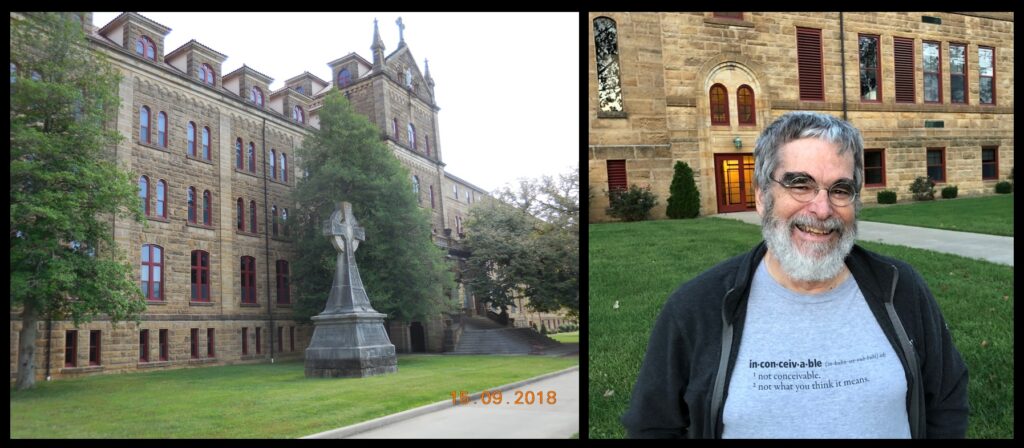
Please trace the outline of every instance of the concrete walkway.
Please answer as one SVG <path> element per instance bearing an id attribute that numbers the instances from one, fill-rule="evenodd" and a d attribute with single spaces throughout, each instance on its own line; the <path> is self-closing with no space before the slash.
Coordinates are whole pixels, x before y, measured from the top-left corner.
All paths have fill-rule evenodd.
<path id="1" fill-rule="evenodd" d="M 899 225 L 866 221 L 858 221 L 858 240 L 877 242 L 923 249 L 946 253 L 1013 266 L 1013 237 L 1000 236 Z M 725 213 L 712 216 L 719 218 L 740 220 L 751 224 L 760 225 L 761 221 L 756 212 Z"/>
<path id="2" fill-rule="evenodd" d="M 581 433 L 579 421 L 579 365 L 571 368 L 527 380 L 489 389 L 495 391 L 502 391 L 502 404 L 482 404 L 479 391 L 470 396 L 470 403 L 453 405 L 450 398 L 433 404 L 366 422 L 305 437 L 330 439 L 347 438 L 410 438 L 421 439 L 444 438 L 546 438 L 567 439 L 576 433 Z M 540 393 L 544 399 L 543 403 L 535 399 L 530 400 L 533 404 L 526 404 L 526 400 Z M 554 398 L 555 404 L 550 404 L 548 398 Z M 518 397 L 523 401 L 519 405 L 515 402 Z M 548 396 L 549 392 L 555 392 L 554 397 Z"/>

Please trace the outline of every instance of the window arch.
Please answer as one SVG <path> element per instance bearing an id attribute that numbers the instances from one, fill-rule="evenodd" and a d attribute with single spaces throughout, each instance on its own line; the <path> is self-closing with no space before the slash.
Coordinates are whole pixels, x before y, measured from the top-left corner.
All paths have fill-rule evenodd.
<path id="1" fill-rule="evenodd" d="M 250 92 L 250 100 L 259 107 L 263 107 L 264 103 L 263 94 L 262 90 L 259 87 L 253 86 Z"/>
<path id="2" fill-rule="evenodd" d="M 271 211 L 272 215 L 272 236 L 278 236 L 278 214 L 276 205 L 272 205 Z"/>
<path id="3" fill-rule="evenodd" d="M 150 109 L 146 106 L 142 106 L 140 110 L 140 133 L 139 138 L 141 142 L 146 143 L 150 143 Z"/>
<path id="4" fill-rule="evenodd" d="M 209 190 L 205 190 L 203 197 L 203 224 L 208 226 L 212 224 L 212 196 Z"/>
<path id="5" fill-rule="evenodd" d="M 738 119 L 740 125 L 756 125 L 756 113 L 755 100 L 753 89 L 747 85 L 741 85 L 737 91 Z"/>
<path id="6" fill-rule="evenodd" d="M 711 121 L 712 125 L 729 125 L 728 96 L 726 88 L 721 84 L 716 84 L 711 87 L 709 94 L 710 103 Z"/>
<path id="7" fill-rule="evenodd" d="M 163 249 L 160 245 L 144 244 L 141 251 L 141 262 L 140 271 L 141 289 L 146 300 L 155 301 L 163 300 L 162 281 L 163 261 L 162 257 Z"/>
<path id="8" fill-rule="evenodd" d="M 244 231 L 245 227 L 244 226 L 244 216 L 245 212 L 244 209 L 244 202 L 242 198 L 238 198 L 237 203 L 236 211 L 237 215 L 237 229 L 240 231 Z"/>
<path id="9" fill-rule="evenodd" d="M 338 86 L 342 88 L 347 87 L 351 82 L 351 76 L 350 72 L 346 69 L 342 69 L 338 75 Z"/>
<path id="10" fill-rule="evenodd" d="M 255 259 L 250 256 L 243 256 L 241 259 L 241 303 L 256 303 L 255 263 Z"/>
<path id="11" fill-rule="evenodd" d="M 156 195 L 156 215 L 162 218 L 166 218 L 166 208 L 165 204 L 166 198 L 166 183 L 163 179 L 159 179 L 157 184 Z"/>
<path id="12" fill-rule="evenodd" d="M 215 78 L 213 69 L 209 65 L 204 63 L 200 68 L 200 80 L 205 83 L 212 86 Z"/>
<path id="13" fill-rule="evenodd" d="M 304 123 L 304 114 L 302 108 L 299 106 L 295 106 L 293 109 L 293 119 L 299 123 Z"/>
<path id="14" fill-rule="evenodd" d="M 209 127 L 204 127 L 203 130 L 202 136 L 203 154 L 203 158 L 208 161 L 212 160 L 211 159 L 210 142 L 210 132 Z"/>
<path id="15" fill-rule="evenodd" d="M 197 222 L 196 214 L 196 195 L 195 188 L 190 186 L 187 190 L 188 218 L 188 222 L 193 224 Z"/>
<path id="16" fill-rule="evenodd" d="M 276 158 L 276 150 L 272 148 L 271 152 L 271 156 L 269 160 L 270 168 L 271 175 L 272 179 L 277 179 L 277 174 L 275 162 Z"/>
<path id="17" fill-rule="evenodd" d="M 415 150 L 417 148 L 415 136 L 415 129 L 414 125 L 410 122 L 408 125 L 408 129 L 407 129 L 410 146 Z"/>
<path id="18" fill-rule="evenodd" d="M 283 182 L 288 182 L 287 167 L 287 156 L 283 151 L 280 155 L 280 162 L 281 178 Z"/>
<path id="19" fill-rule="evenodd" d="M 623 104 L 620 84 L 616 22 L 608 17 L 596 17 L 593 22 L 597 71 L 599 84 L 599 92 L 600 110 L 606 112 L 621 112 Z"/>
<path id="20" fill-rule="evenodd" d="M 256 220 L 257 216 L 256 204 L 253 199 L 250 203 L 250 232 L 255 234 L 257 231 L 257 224 Z"/>
<path id="21" fill-rule="evenodd" d="M 147 176 L 141 176 L 139 182 L 139 186 L 140 190 L 139 195 L 142 202 L 142 209 L 143 213 L 147 216 L 150 214 L 149 209 L 149 181 Z"/>
<path id="22" fill-rule="evenodd" d="M 162 111 L 158 113 L 158 142 L 159 146 L 163 147 L 167 147 L 167 118 L 166 114 Z"/>
<path id="23" fill-rule="evenodd" d="M 249 171 L 255 173 L 256 171 L 256 160 L 254 143 L 250 142 L 248 149 L 248 159 Z"/>
<path id="24" fill-rule="evenodd" d="M 146 58 L 151 60 L 156 61 L 155 52 L 155 45 L 151 39 L 143 35 L 136 42 L 136 53 Z"/>
<path id="25" fill-rule="evenodd" d="M 191 253 L 191 300 L 198 302 L 210 302 L 210 277 L 209 273 L 210 267 L 209 253 L 201 250 L 193 250 Z"/>
<path id="26" fill-rule="evenodd" d="M 235 145 L 236 157 L 236 168 L 242 171 L 243 167 L 243 146 L 242 139 L 238 138 Z"/>
<path id="27" fill-rule="evenodd" d="M 194 123 L 190 121 L 187 126 L 187 149 L 188 155 L 192 157 L 196 157 L 195 139 L 196 137 L 196 127 Z"/>

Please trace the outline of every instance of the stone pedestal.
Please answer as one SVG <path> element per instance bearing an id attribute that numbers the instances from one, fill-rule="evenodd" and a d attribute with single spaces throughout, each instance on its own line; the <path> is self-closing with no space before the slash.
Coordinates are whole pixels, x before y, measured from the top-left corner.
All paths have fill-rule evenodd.
<path id="1" fill-rule="evenodd" d="M 383 321 L 386 315 L 379 313 L 346 313 L 348 314 L 320 315 L 312 317 L 315 325 L 314 332 L 310 345 L 306 350 L 305 377 L 362 377 L 397 372 L 397 361 L 395 347 L 390 342 L 383 326 Z"/>

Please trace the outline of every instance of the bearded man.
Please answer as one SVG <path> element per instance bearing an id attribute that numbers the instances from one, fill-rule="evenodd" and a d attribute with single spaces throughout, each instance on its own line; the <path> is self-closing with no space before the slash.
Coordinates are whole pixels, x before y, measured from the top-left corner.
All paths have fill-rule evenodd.
<path id="1" fill-rule="evenodd" d="M 747 253 L 721 263 L 682 285 L 669 297 L 652 330 L 647 351 L 632 394 L 630 407 L 621 420 L 632 438 L 963 438 L 966 433 L 968 413 L 968 371 L 954 344 L 937 303 L 921 276 L 909 264 L 865 250 L 855 244 L 863 174 L 863 143 L 859 132 L 850 124 L 825 113 L 793 112 L 780 117 L 765 129 L 754 147 L 756 208 L 761 218 L 764 241 Z"/>

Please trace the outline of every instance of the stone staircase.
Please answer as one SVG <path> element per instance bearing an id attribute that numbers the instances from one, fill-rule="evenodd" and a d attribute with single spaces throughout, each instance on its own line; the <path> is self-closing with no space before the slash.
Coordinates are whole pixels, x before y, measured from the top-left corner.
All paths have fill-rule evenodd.
<path id="1" fill-rule="evenodd" d="M 504 327 L 486 318 L 476 317 L 471 317 L 464 320 L 465 328 L 455 350 L 447 354 L 537 354 L 560 355 L 578 351 L 578 347 L 557 342 L 529 328 L 512 328 Z"/>

